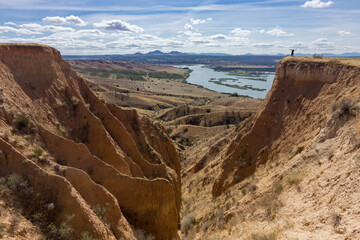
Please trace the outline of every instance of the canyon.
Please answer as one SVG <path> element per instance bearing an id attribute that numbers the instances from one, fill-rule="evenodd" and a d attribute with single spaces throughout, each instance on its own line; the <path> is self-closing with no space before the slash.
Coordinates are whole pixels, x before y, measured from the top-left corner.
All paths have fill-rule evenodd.
<path id="1" fill-rule="evenodd" d="M 176 98 L 155 98 L 150 94 L 133 102 L 134 106 L 140 108 L 139 113 L 131 107 L 122 107 L 108 93 L 115 90 L 111 85 L 99 84 L 76 73 L 55 48 L 32 44 L 0 44 L 0 203 L 1 235 L 10 239 L 254 239 L 360 239 L 360 187 L 360 124 L 359 117 L 360 97 L 360 61 L 356 59 L 297 57 L 286 57 L 278 63 L 272 88 L 263 101 L 245 98 L 234 98 L 213 93 L 216 99 L 201 106 L 188 106 L 189 98 L 184 98 L 178 106 Z M 145 99 L 153 105 L 155 100 L 162 103 L 167 108 L 149 112 L 144 104 L 140 105 L 141 99 Z M 71 66 L 83 64 L 72 59 Z M 109 91 L 96 92 L 107 87 Z"/>

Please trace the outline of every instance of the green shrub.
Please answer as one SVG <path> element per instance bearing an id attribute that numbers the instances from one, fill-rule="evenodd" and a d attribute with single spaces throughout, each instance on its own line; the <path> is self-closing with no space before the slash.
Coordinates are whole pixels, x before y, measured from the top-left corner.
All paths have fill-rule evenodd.
<path id="1" fill-rule="evenodd" d="M 92 209 L 94 212 L 102 222 L 105 222 L 106 220 L 105 214 L 106 214 L 108 206 L 109 206 L 109 203 L 105 203 L 105 205 L 103 206 L 99 205 L 99 204 L 92 207 Z"/>
<path id="2" fill-rule="evenodd" d="M 323 55 L 321 54 L 315 54 L 317 53 L 313 54 L 313 58 L 322 59 L 323 57 Z"/>
<path id="3" fill-rule="evenodd" d="M 43 151 L 41 148 L 37 148 L 33 149 L 33 152 L 36 158 L 38 158 L 42 155 Z"/>
<path id="4" fill-rule="evenodd" d="M 29 187 L 29 185 L 27 181 L 21 176 L 15 173 L 8 176 L 7 181 L 6 183 L 9 189 L 15 192 L 19 192 Z"/>
<path id="5" fill-rule="evenodd" d="M 242 194 L 245 195 L 246 195 L 247 191 L 246 188 L 242 188 L 241 191 Z"/>
<path id="6" fill-rule="evenodd" d="M 38 212 L 34 214 L 33 213 L 32 218 L 36 221 L 40 221 L 44 216 L 44 214 L 40 212 Z"/>
<path id="7" fill-rule="evenodd" d="M 28 128 L 30 123 L 30 118 L 23 114 L 18 114 L 17 116 L 16 114 L 15 121 L 15 128 L 20 131 L 22 131 Z"/>
<path id="8" fill-rule="evenodd" d="M 52 238 L 50 239 L 69 239 L 71 235 L 74 231 L 74 229 L 69 225 L 69 221 L 74 217 L 74 215 L 70 215 L 66 217 L 66 220 L 60 223 L 60 224 L 58 228 L 54 223 L 50 223 L 47 228 L 48 235 Z"/>

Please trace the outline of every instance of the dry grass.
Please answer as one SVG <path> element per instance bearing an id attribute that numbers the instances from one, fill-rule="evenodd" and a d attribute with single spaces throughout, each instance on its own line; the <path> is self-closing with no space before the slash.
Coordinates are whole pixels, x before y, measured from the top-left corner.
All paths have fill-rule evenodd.
<path id="1" fill-rule="evenodd" d="M 275 232 L 270 232 L 272 233 L 255 233 L 251 234 L 250 240 L 275 240 L 279 237 L 276 236 L 279 235 Z"/>

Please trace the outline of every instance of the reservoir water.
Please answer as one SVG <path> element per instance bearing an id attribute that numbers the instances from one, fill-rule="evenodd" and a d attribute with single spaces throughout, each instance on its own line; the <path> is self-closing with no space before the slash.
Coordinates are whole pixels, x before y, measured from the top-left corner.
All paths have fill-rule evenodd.
<path id="1" fill-rule="evenodd" d="M 204 65 L 191 65 L 189 66 L 180 66 L 183 67 L 187 67 L 192 70 L 192 71 L 186 81 L 189 83 L 205 87 L 206 88 L 217 92 L 228 93 L 236 93 L 239 95 L 244 95 L 249 96 L 255 98 L 264 98 L 271 87 L 275 76 L 275 72 L 267 71 L 261 71 L 248 69 L 245 71 L 238 70 L 238 71 L 225 72 L 221 71 L 216 71 Z"/>

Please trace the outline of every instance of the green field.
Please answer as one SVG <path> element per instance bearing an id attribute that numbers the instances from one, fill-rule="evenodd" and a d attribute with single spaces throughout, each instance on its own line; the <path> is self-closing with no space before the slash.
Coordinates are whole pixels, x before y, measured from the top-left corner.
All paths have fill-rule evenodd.
<path id="1" fill-rule="evenodd" d="M 109 78 L 114 77 L 117 79 L 128 79 L 136 81 L 146 81 L 145 77 L 148 76 L 151 78 L 166 79 L 183 79 L 185 76 L 179 74 L 163 72 L 150 72 L 148 73 L 140 71 L 125 70 L 105 69 L 91 68 L 87 68 L 83 69 L 79 68 L 77 70 L 82 73 L 85 74 L 92 76 L 105 78 Z"/>

